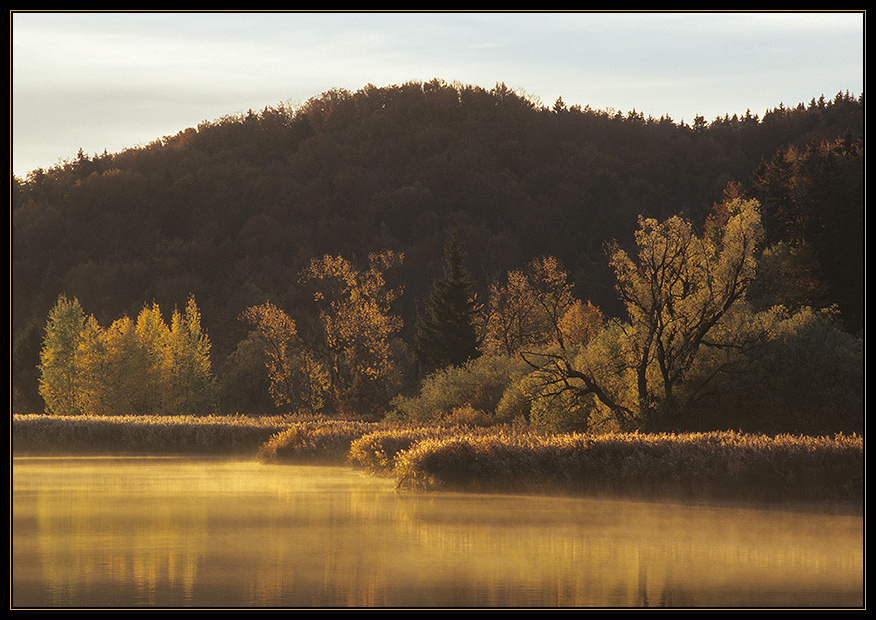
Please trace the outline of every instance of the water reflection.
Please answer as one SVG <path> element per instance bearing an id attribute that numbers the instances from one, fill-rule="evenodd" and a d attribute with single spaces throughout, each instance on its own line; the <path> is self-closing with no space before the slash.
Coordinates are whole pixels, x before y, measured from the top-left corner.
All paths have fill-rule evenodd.
<path id="1" fill-rule="evenodd" d="M 17 607 L 246 606 L 331 607 L 502 607 L 755 606 L 810 607 L 859 606 L 863 605 L 863 519 L 858 517 L 594 500 L 441 494 L 435 495 L 396 493 L 392 481 L 369 477 L 341 468 L 267 466 L 249 462 L 166 458 L 78 459 L 15 459 L 13 465 L 13 605 Z"/>

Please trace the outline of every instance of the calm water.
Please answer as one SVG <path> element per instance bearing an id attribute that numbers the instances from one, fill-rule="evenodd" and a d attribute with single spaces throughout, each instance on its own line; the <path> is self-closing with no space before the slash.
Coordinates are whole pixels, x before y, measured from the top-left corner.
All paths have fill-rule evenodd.
<path id="1" fill-rule="evenodd" d="M 861 607 L 864 599 L 863 518 L 858 517 L 577 499 L 398 493 L 391 482 L 337 467 L 269 466 L 251 462 L 176 458 L 17 458 L 13 459 L 12 600 L 13 607 L 424 607 L 627 607 L 634 606 Z"/>

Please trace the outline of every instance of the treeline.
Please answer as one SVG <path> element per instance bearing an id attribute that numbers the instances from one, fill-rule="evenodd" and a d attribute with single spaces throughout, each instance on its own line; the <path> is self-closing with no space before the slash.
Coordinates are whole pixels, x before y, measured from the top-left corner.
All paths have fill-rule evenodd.
<path id="1" fill-rule="evenodd" d="M 412 395 L 428 367 L 415 355 L 434 282 L 441 279 L 448 230 L 455 230 L 464 246 L 473 295 L 486 308 L 498 284 L 540 257 L 555 257 L 576 300 L 607 317 L 623 318 L 627 314 L 603 245 L 614 238 L 630 249 L 640 214 L 663 222 L 678 213 L 700 231 L 730 184 L 738 198 L 758 198 L 769 252 L 759 263 L 773 265 L 774 283 L 761 276 L 752 286 L 764 299 L 780 283 L 786 309 L 839 307 L 838 324 L 853 334 L 863 327 L 863 99 L 843 94 L 791 108 L 691 123 L 565 106 L 560 100 L 550 109 L 499 84 L 491 90 L 436 81 L 349 92 L 335 89 L 296 107 L 284 105 L 209 122 L 146 146 L 114 154 L 86 155 L 13 181 L 13 387 L 15 411 L 40 410 L 37 367 L 47 315 L 61 294 L 79 300 L 101 326 L 138 313 L 146 300 L 171 308 L 195 294 L 212 338 L 212 358 L 224 406 L 249 411 L 275 411 L 269 374 L 242 360 L 264 356 L 255 323 L 239 319 L 248 309 L 273 307 L 294 318 L 296 338 L 306 341 L 317 371 L 313 384 L 313 407 L 355 398 L 384 403 L 392 391 Z M 315 304 L 315 286 L 329 286 L 329 267 L 362 277 L 372 272 L 368 256 L 404 257 L 380 272 L 387 291 L 403 292 L 391 298 L 390 353 L 364 347 L 376 363 L 350 367 L 350 352 L 326 330 L 326 319 L 343 310 L 332 297 Z M 377 386 L 366 379 L 383 358 L 404 361 L 392 385 Z M 337 286 L 352 317 L 357 302 Z M 324 267 L 323 279 L 301 277 L 313 267 Z M 485 320 L 479 323 L 481 353 L 486 342 Z"/>
<path id="2" fill-rule="evenodd" d="M 504 426 L 550 433 L 665 432 L 731 429 L 749 432 L 816 434 L 863 432 L 863 342 L 840 328 L 834 312 L 786 305 L 798 298 L 797 286 L 783 277 L 798 268 L 782 242 L 766 248 L 758 202 L 727 193 L 700 234 L 685 218 L 640 219 L 634 254 L 614 244 L 609 253 L 618 295 L 626 310 L 624 318 L 606 317 L 597 307 L 576 297 L 567 272 L 555 257 L 540 257 L 492 284 L 486 301 L 478 303 L 459 240 L 452 236 L 445 247 L 446 276 L 437 280 L 417 325 L 417 339 L 412 346 L 399 336 L 404 324 L 393 308 L 403 292 L 392 287 L 388 276 L 405 258 L 389 251 L 372 255 L 363 269 L 336 255 L 313 260 L 297 281 L 310 296 L 313 312 L 299 321 L 270 301 L 247 309 L 239 317 L 252 330 L 229 357 L 219 390 L 212 381 L 208 339 L 201 331 L 198 309 L 191 298 L 184 314 L 175 311 L 170 328 L 162 323 L 158 306 L 143 309 L 135 322 L 123 317 L 104 330 L 77 303 L 61 298 L 49 316 L 39 368 L 41 393 L 51 414 L 211 414 L 218 411 L 216 397 L 249 413 L 269 396 L 275 411 L 416 424 L 476 427 Z"/>
<path id="3" fill-rule="evenodd" d="M 218 393 L 212 372 L 209 339 L 200 327 L 200 314 L 194 299 L 190 298 L 184 312 L 174 311 L 169 326 L 165 321 L 157 304 L 143 308 L 135 320 L 123 316 L 104 329 L 91 315 L 86 316 L 78 300 L 61 297 L 48 316 L 39 367 L 40 376 L 39 389 L 48 413 L 61 416 L 80 415 L 203 415 L 215 411 Z"/>

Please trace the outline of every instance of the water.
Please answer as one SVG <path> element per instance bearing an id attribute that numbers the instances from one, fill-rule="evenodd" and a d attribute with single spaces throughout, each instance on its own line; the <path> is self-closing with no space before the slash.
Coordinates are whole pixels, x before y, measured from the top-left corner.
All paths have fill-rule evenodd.
<path id="1" fill-rule="evenodd" d="M 394 481 L 371 477 L 340 467 L 282 466 L 212 458 L 17 458 L 13 459 L 12 607 L 776 607 L 862 607 L 864 599 L 863 517 L 565 498 L 534 498 L 461 494 L 419 494 L 394 491 Z"/>

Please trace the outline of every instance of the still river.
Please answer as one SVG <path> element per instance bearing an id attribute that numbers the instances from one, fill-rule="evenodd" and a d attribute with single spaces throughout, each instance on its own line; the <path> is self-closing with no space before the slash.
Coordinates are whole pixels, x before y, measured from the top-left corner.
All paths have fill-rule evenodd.
<path id="1" fill-rule="evenodd" d="M 367 476 L 346 468 L 267 465 L 241 460 L 182 458 L 16 458 L 12 459 L 12 607 L 737 607 L 861 607 L 864 603 L 864 529 L 862 516 L 822 515 L 802 512 L 585 499 L 398 492 L 392 480 Z"/>

